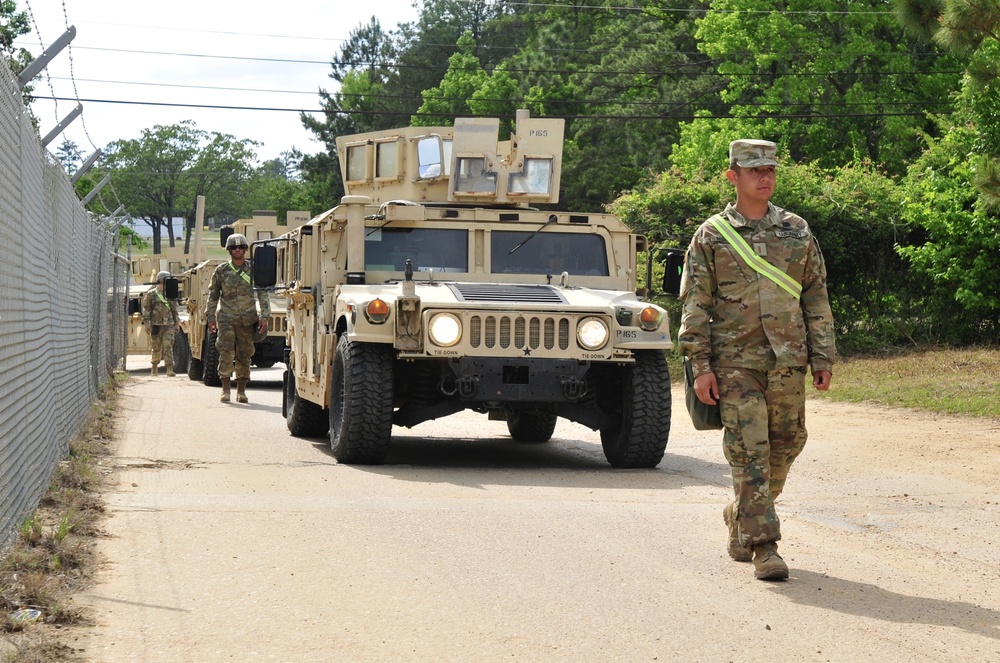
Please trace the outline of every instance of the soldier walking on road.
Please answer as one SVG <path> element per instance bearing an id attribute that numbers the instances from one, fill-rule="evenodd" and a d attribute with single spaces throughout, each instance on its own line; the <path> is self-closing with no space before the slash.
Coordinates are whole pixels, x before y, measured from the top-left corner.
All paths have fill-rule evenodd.
<path id="1" fill-rule="evenodd" d="M 782 491 L 791 465 L 806 444 L 805 411 L 805 367 L 810 365 L 815 389 L 827 390 L 831 383 L 835 347 L 832 314 L 828 299 L 825 264 L 818 244 L 804 219 L 769 202 L 776 183 L 775 143 L 759 140 L 739 140 L 731 142 L 727 178 L 736 189 L 736 202 L 703 223 L 695 233 L 686 254 L 680 294 L 683 304 L 679 342 L 682 353 L 692 361 L 695 394 L 705 404 L 720 403 L 724 435 L 724 452 L 731 468 L 735 499 L 724 509 L 724 519 L 729 531 L 728 552 L 735 561 L 753 562 L 755 577 L 764 580 L 787 579 L 789 569 L 776 550 L 781 531 L 773 502 Z"/>
<path id="2" fill-rule="evenodd" d="M 167 300 L 164 292 L 165 282 L 171 275 L 166 271 L 160 271 L 156 276 L 156 286 L 145 294 L 142 301 L 142 323 L 150 339 L 151 351 L 151 376 L 158 375 L 158 363 L 163 359 L 168 377 L 175 377 L 173 358 L 173 345 L 175 332 L 179 327 L 179 319 L 176 301 Z"/>
<path id="3" fill-rule="evenodd" d="M 218 266 L 212 276 L 206 312 L 209 333 L 218 332 L 216 342 L 219 358 L 218 374 L 222 384 L 221 402 L 230 402 L 231 378 L 235 364 L 237 392 L 236 402 L 248 403 L 245 389 L 250 377 L 250 362 L 254 352 L 254 331 L 264 334 L 270 314 L 268 294 L 264 291 L 254 291 L 249 263 L 246 259 L 246 252 L 250 249 L 247 240 L 242 234 L 233 234 L 226 240 L 226 248 L 231 256 L 231 260 Z M 259 302 L 260 311 L 258 315 L 256 302 Z"/>

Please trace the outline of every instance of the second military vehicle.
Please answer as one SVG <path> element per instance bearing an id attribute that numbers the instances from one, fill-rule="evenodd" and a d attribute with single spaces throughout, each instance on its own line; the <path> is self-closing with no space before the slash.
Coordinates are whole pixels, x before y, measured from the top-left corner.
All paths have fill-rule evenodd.
<path id="1" fill-rule="evenodd" d="M 280 237 L 253 244 L 255 285 L 275 289 L 288 298 L 288 330 L 283 412 L 292 435 L 329 436 L 334 455 L 343 463 L 382 463 L 390 447 L 392 425 L 408 427 L 467 409 L 504 421 L 513 440 L 525 443 L 547 442 L 560 416 L 599 431 L 606 459 L 615 467 L 654 467 L 664 456 L 671 419 L 670 381 L 664 352 L 672 347 L 666 311 L 637 298 L 637 252 L 646 250 L 646 240 L 610 214 L 543 211 L 535 206 L 558 203 L 564 120 L 532 117 L 520 110 L 510 140 L 500 140 L 498 118 L 459 118 L 453 127 L 413 127 L 340 137 L 336 142 L 346 194 L 341 204 Z"/>
<path id="2" fill-rule="evenodd" d="M 215 346 L 216 335 L 208 332 L 205 310 L 212 276 L 217 266 L 225 261 L 221 259 L 209 259 L 193 267 L 182 275 L 183 290 L 186 296 L 186 313 L 183 324 L 189 349 L 190 360 L 187 364 L 187 374 L 191 380 L 202 380 L 207 386 L 219 386 L 221 382 L 218 372 L 218 352 Z M 262 368 L 272 367 L 275 363 L 283 361 L 286 332 L 286 300 L 282 297 L 271 297 L 270 302 L 271 312 L 266 336 L 255 343 L 252 365 Z M 264 240 L 274 237 L 278 230 L 277 213 L 273 211 L 254 211 L 251 219 L 242 219 L 220 229 L 220 244 L 224 247 L 228 238 L 235 233 L 243 234 L 249 241 Z M 288 211 L 287 216 L 288 227 L 296 227 L 309 219 L 306 212 Z"/>

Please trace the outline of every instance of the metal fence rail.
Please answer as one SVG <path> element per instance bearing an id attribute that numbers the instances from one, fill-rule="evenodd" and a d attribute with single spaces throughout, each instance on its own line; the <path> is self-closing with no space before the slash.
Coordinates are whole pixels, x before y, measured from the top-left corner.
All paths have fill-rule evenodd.
<path id="1" fill-rule="evenodd" d="M 124 324 L 124 294 L 128 268 L 115 254 L 116 236 L 104 219 L 96 218 L 83 208 L 63 167 L 43 149 L 37 133 L 23 107 L 18 86 L 5 62 L 0 69 L 0 146 L 0 547 L 9 541 L 16 527 L 32 512 L 47 487 L 56 464 L 67 454 L 69 444 L 104 384 L 125 356 L 123 343 L 112 334 Z"/>

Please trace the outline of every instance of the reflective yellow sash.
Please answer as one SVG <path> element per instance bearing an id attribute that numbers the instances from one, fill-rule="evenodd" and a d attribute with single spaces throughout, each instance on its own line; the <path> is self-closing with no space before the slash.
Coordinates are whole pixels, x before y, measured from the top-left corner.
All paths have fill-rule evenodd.
<path id="1" fill-rule="evenodd" d="M 708 219 L 713 225 L 733 247 L 749 266 L 760 274 L 771 280 L 781 288 L 793 296 L 796 300 L 800 299 L 802 289 L 801 285 L 785 273 L 756 254 L 746 241 L 728 222 L 718 214 Z"/>
<path id="2" fill-rule="evenodd" d="M 231 261 L 229 261 L 228 264 L 232 270 L 238 274 L 245 282 L 252 285 L 251 278 L 248 272 L 240 270 L 237 270 Z"/>

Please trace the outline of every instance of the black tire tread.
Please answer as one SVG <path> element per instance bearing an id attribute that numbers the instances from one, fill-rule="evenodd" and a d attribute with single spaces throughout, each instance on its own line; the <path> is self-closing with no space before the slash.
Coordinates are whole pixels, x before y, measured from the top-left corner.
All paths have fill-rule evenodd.
<path id="1" fill-rule="evenodd" d="M 203 353 L 203 381 L 206 386 L 221 386 L 221 381 L 218 370 L 219 354 L 216 344 L 218 332 L 206 334 L 205 347 Z"/>
<path id="2" fill-rule="evenodd" d="M 391 346 L 379 344 L 350 342 L 345 334 L 338 340 L 332 378 L 329 436 L 333 453 L 339 462 L 347 464 L 381 464 L 384 460 L 391 440 L 393 389 Z M 340 389 L 336 366 L 343 366 L 343 409 L 338 413 L 336 392 Z M 335 420 L 339 416 L 341 423 L 339 437 Z"/>
<path id="3" fill-rule="evenodd" d="M 601 430 L 602 445 L 607 459 L 615 468 L 654 468 L 662 460 L 668 441 L 671 418 L 671 397 L 669 371 L 663 353 L 657 350 L 640 350 L 635 353 L 635 363 L 623 369 L 622 392 L 622 412 L 619 424 L 612 429 Z"/>
<path id="4" fill-rule="evenodd" d="M 296 390 L 294 377 L 286 370 L 284 382 L 285 387 L 286 411 L 286 424 L 292 436 L 299 437 L 325 437 L 329 430 L 329 414 L 327 410 L 316 404 L 299 397 Z"/>
<path id="5" fill-rule="evenodd" d="M 555 413 L 538 410 L 532 411 L 509 411 L 506 417 L 507 427 L 513 440 L 519 443 L 530 444 L 540 444 L 548 442 L 551 438 L 555 429 L 558 417 Z"/>

